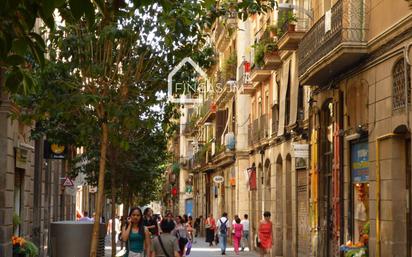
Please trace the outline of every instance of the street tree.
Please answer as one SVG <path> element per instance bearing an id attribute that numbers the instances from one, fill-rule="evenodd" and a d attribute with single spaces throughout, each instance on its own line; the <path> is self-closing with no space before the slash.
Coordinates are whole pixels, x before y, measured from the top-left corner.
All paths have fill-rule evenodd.
<path id="1" fill-rule="evenodd" d="M 130 144 L 117 129 L 119 125 L 130 130 L 141 127 L 153 127 L 152 121 L 145 118 L 152 114 L 147 109 L 159 102 L 159 97 L 156 93 L 166 88 L 166 77 L 171 68 L 184 57 L 196 51 L 204 44 L 203 29 L 211 24 L 213 20 L 227 12 L 228 8 L 235 8 L 239 16 L 244 19 L 248 15 L 263 11 L 274 5 L 269 1 L 246 0 L 238 3 L 232 2 L 230 6 L 218 6 L 212 1 L 197 2 L 189 1 L 160 1 L 156 3 L 149 1 L 93 1 L 92 8 L 80 9 L 74 0 L 64 4 L 59 9 L 59 13 L 63 20 L 64 24 L 50 31 L 47 50 L 50 59 L 44 61 L 44 68 L 36 77 L 43 82 L 38 84 L 38 89 L 32 94 L 24 90 L 24 95 L 16 95 L 14 99 L 26 108 L 22 114 L 23 119 L 33 119 L 37 121 L 36 132 L 43 133 L 56 142 L 82 146 L 92 150 L 98 141 L 98 169 L 95 174 L 98 187 L 98 195 L 96 203 L 96 221 L 93 228 L 90 257 L 96 256 L 98 233 L 104 193 L 107 151 L 108 145 L 113 142 L 126 150 L 130 148 Z"/>

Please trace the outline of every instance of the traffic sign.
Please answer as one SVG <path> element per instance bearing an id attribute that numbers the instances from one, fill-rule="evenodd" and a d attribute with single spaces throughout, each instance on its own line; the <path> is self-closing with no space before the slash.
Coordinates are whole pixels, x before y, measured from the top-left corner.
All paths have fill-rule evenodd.
<path id="1" fill-rule="evenodd" d="M 74 185 L 73 181 L 68 177 L 66 177 L 64 181 L 63 186 L 69 187 L 73 187 Z"/>

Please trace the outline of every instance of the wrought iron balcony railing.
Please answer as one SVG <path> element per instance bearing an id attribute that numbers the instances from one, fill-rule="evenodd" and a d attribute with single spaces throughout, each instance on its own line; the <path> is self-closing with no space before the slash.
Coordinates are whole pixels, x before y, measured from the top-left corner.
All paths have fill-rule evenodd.
<path id="1" fill-rule="evenodd" d="M 306 34 L 301 41 L 298 48 L 299 76 L 304 75 L 309 69 L 313 68 L 318 61 L 330 53 L 335 49 L 341 45 L 346 45 L 352 48 L 352 54 L 353 52 L 353 47 L 366 42 L 365 32 L 366 32 L 364 4 L 365 0 L 358 0 L 350 1 L 338 0 L 331 9 L 330 18 L 324 18 L 330 15 L 325 15 L 316 22 Z"/>

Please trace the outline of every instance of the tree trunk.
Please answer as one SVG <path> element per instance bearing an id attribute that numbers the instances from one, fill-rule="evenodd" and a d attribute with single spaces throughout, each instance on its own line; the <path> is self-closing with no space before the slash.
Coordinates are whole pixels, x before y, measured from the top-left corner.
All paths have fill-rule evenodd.
<path id="1" fill-rule="evenodd" d="M 106 165 L 106 156 L 108 141 L 108 126 L 106 122 L 103 122 L 101 126 L 102 130 L 101 139 L 100 153 L 99 168 L 98 187 L 97 194 L 96 208 L 95 213 L 96 213 L 95 218 L 92 234 L 91 246 L 90 253 L 90 257 L 97 257 L 97 251 L 99 236 L 100 220 L 104 198 L 104 180 Z"/>
<path id="2" fill-rule="evenodd" d="M 116 203 L 115 198 L 116 194 L 115 175 L 115 169 L 116 168 L 112 169 L 111 180 L 111 199 L 112 207 L 111 211 L 112 221 L 112 229 L 111 227 L 112 233 L 111 237 L 112 243 L 112 257 L 115 257 L 116 253 L 116 228 L 115 224 L 116 218 Z"/>

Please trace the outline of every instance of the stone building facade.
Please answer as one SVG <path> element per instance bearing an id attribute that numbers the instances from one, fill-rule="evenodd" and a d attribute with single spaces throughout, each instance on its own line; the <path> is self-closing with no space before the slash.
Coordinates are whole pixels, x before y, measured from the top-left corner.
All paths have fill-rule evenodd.
<path id="1" fill-rule="evenodd" d="M 43 142 L 30 140 L 30 133 L 31 127 L 27 126 L 12 118 L 11 115 L 19 110 L 3 92 L 0 103 L 0 197 L 0 256 L 12 256 L 12 250 L 11 239 L 12 235 L 18 235 L 33 241 L 40 249 L 40 256 L 47 256 L 47 250 L 50 246 L 49 235 L 50 222 L 61 220 L 75 220 L 75 190 L 62 187 L 62 179 L 68 170 L 67 161 L 57 160 L 45 160 L 43 154 Z M 15 220 L 21 220 L 18 225 Z"/>
<path id="2" fill-rule="evenodd" d="M 272 215 L 274 241 L 271 256 L 297 257 L 302 256 L 326 257 L 341 256 L 340 246 L 350 241 L 365 246 L 371 256 L 411 256 L 412 242 L 410 201 L 412 193 L 410 126 L 411 114 L 412 14 L 407 1 L 371 0 L 297 0 L 293 1 L 279 1 L 278 9 L 265 14 L 255 15 L 244 21 L 225 21 L 226 27 L 220 28 L 219 19 L 211 29 L 211 40 L 219 55 L 219 65 L 212 68 L 211 74 L 223 68 L 222 64 L 234 48 L 237 56 L 236 93 L 229 97 L 231 104 L 221 104 L 217 94 L 207 99 L 206 109 L 217 104 L 216 113 L 208 111 L 190 132 L 191 137 L 203 140 L 202 144 L 215 140 L 219 126 L 217 111 L 234 105 L 232 131 L 237 142 L 234 150 L 227 150 L 220 156 L 211 148 L 201 153 L 206 155 L 206 160 L 188 168 L 189 172 L 194 172 L 194 201 L 196 215 L 220 214 L 218 210 L 230 212 L 228 216 L 250 214 L 252 239 L 264 211 L 270 211 Z M 256 56 L 261 54 L 258 49 L 260 43 L 276 47 L 264 51 L 260 61 Z M 297 20 L 283 23 L 285 12 L 294 15 Z M 228 33 L 227 24 L 236 23 L 237 33 Z M 222 156 L 234 156 L 227 162 L 222 162 Z M 275 24 L 278 28 L 275 36 L 272 30 Z M 289 23 L 295 24 L 295 29 L 289 29 Z M 213 180 L 222 176 L 223 182 Z"/>

